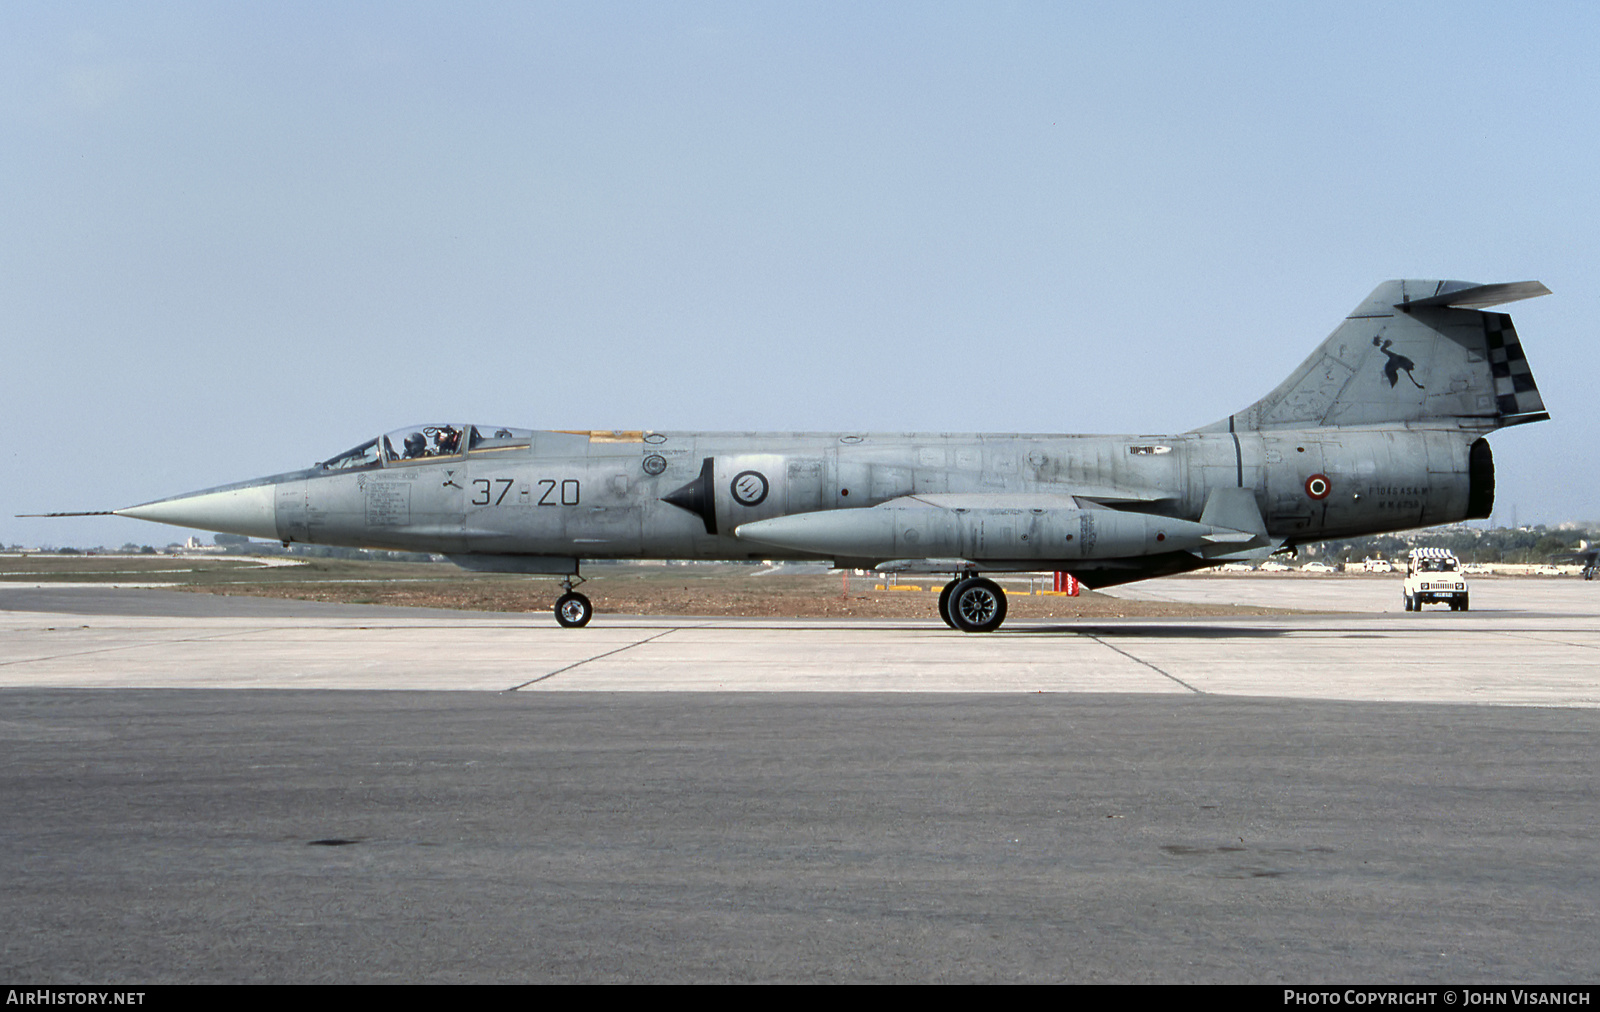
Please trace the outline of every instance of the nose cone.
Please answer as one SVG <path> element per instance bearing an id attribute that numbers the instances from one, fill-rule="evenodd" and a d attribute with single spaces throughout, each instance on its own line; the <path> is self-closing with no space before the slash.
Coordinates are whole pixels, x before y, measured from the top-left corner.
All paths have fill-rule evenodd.
<path id="1" fill-rule="evenodd" d="M 273 484 L 263 484 L 196 493 L 117 510 L 116 515 L 186 527 L 271 540 L 278 540 Z"/>

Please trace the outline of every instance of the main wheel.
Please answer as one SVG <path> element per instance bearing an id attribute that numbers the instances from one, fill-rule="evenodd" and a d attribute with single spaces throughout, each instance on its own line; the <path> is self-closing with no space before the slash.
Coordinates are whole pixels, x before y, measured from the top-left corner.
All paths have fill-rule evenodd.
<path id="1" fill-rule="evenodd" d="M 585 595 L 575 592 L 568 592 L 559 597 L 553 610 L 557 621 L 562 627 L 573 628 L 586 626 L 593 615 L 593 609 L 590 601 Z"/>
<path id="2" fill-rule="evenodd" d="M 964 632 L 987 632 L 995 630 L 1003 623 L 1007 608 L 1005 594 L 997 584 L 982 578 L 970 578 L 959 582 L 952 590 L 948 606 L 950 619 L 954 627 Z"/>
<path id="3" fill-rule="evenodd" d="M 1403 598 L 1404 610 L 1408 612 L 1416 610 L 1412 596 L 1408 594 L 1403 594 Z"/>
<path id="4" fill-rule="evenodd" d="M 942 590 L 939 597 L 938 606 L 939 615 L 946 625 L 953 629 L 958 628 L 950 616 L 949 605 L 950 598 L 954 589 L 961 581 L 959 577 L 950 581 Z"/>

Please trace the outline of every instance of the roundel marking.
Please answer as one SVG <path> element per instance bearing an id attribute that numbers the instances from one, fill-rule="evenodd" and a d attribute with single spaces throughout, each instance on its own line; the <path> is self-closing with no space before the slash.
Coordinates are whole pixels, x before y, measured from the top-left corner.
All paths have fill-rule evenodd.
<path id="1" fill-rule="evenodd" d="M 1311 475 L 1305 482 L 1305 492 L 1311 499 L 1320 501 L 1326 498 L 1331 490 L 1331 484 L 1327 476 L 1319 473 Z"/>
<path id="2" fill-rule="evenodd" d="M 754 470 L 746 470 L 736 475 L 731 481 L 730 492 L 737 503 L 752 508 L 762 503 L 767 497 L 769 490 L 768 480 L 762 473 Z"/>
<path id="3" fill-rule="evenodd" d="M 667 462 L 664 457 L 658 454 L 650 454 L 643 459 L 642 464 L 642 468 L 647 474 L 654 475 L 661 475 L 667 468 Z"/>

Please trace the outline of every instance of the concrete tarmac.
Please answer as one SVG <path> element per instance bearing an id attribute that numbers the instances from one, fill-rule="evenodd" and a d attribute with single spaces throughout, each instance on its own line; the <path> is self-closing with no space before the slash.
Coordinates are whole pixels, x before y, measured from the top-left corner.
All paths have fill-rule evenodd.
<path id="1" fill-rule="evenodd" d="M 1572 580 L 1475 581 L 1472 613 L 1371 611 L 1384 581 L 1327 579 L 1256 591 L 1272 581 L 1193 578 L 1140 585 L 1151 594 L 1273 593 L 1275 605 L 1352 606 L 1340 615 L 1010 624 L 997 635 L 964 637 L 931 622 L 798 622 L 600 617 L 585 631 L 558 630 L 549 616 L 466 615 L 130 590 L 0 590 L 0 809 L 4 812 L 0 975 L 28 983 L 238 981 L 741 981 L 1592 982 L 1600 972 L 1600 649 L 1599 587 Z"/>
<path id="2" fill-rule="evenodd" d="M 1128 692 L 1576 706 L 1600 706 L 1600 585 L 1574 580 L 1475 581 L 1473 611 L 1400 611 L 1396 580 L 1191 578 L 1150 581 L 1122 592 L 1160 598 L 1327 609 L 1341 614 L 1225 618 L 1010 622 L 994 635 L 957 635 L 937 621 L 713 619 L 599 615 L 585 630 L 562 630 L 549 615 L 475 613 L 333 605 L 143 590 L 0 588 L 0 686 L 31 687 L 550 691 Z"/>

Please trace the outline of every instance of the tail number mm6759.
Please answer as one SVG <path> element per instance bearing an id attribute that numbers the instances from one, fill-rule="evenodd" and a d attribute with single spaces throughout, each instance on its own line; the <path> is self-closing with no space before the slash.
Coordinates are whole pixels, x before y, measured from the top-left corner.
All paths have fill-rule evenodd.
<path id="1" fill-rule="evenodd" d="M 543 506 L 578 506 L 581 498 L 580 480 L 572 479 L 558 480 L 549 478 L 537 480 L 537 498 L 533 504 Z M 515 479 L 499 478 L 481 478 L 472 480 L 474 491 L 471 506 L 501 505 L 515 483 Z M 525 487 L 524 496 L 529 493 Z"/>

